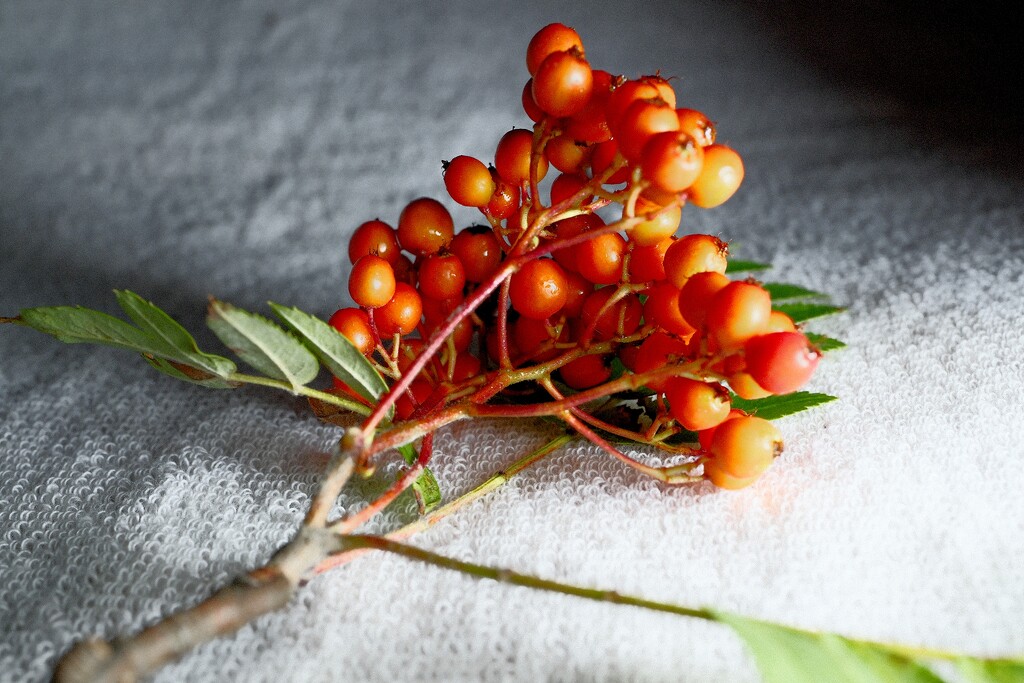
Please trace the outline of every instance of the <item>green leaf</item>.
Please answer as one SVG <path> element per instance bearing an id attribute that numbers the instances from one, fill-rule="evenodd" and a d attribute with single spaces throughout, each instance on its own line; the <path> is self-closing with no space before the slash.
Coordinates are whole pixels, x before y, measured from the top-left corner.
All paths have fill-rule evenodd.
<path id="1" fill-rule="evenodd" d="M 429 468 L 424 468 L 423 472 L 413 483 L 412 488 L 417 501 L 420 515 L 426 514 L 441 502 L 442 497 L 439 485 L 435 477 Z M 397 448 L 409 465 L 413 464 L 417 459 L 416 451 L 410 443 Z"/>
<path id="2" fill-rule="evenodd" d="M 1024 660 L 1018 659 L 1007 659 L 987 660 L 963 657 L 957 660 L 958 667 L 967 680 L 973 683 L 1021 683 L 1024 679 Z"/>
<path id="3" fill-rule="evenodd" d="M 208 325 L 221 341 L 247 363 L 268 377 L 286 381 L 296 390 L 314 379 L 319 372 L 319 364 L 314 356 L 299 340 L 264 317 L 248 312 L 216 299 L 211 299 L 207 319 Z"/>
<path id="4" fill-rule="evenodd" d="M 837 397 L 825 394 L 800 391 L 788 394 L 752 400 L 743 399 L 736 395 L 732 395 L 732 407 L 768 420 L 773 420 L 803 411 L 816 406 L 836 400 Z"/>
<path id="5" fill-rule="evenodd" d="M 181 364 L 161 358 L 147 355 L 146 360 L 157 370 L 174 378 L 214 389 L 230 389 L 239 387 L 240 383 L 231 381 L 190 366 Z"/>
<path id="6" fill-rule="evenodd" d="M 235 364 L 229 359 L 216 355 L 204 353 L 199 350 L 193 338 L 183 327 L 157 306 L 131 291 L 123 290 L 115 290 L 115 294 L 121 307 L 130 318 L 152 339 L 165 347 L 165 352 L 160 355 L 164 358 L 205 371 L 210 374 L 221 377 L 226 377 L 236 370 Z"/>
<path id="7" fill-rule="evenodd" d="M 846 308 L 826 304 L 808 303 L 801 302 L 799 303 L 780 304 L 772 307 L 776 310 L 780 311 L 786 314 L 796 323 L 802 322 L 810 319 L 842 312 Z"/>
<path id="8" fill-rule="evenodd" d="M 764 270 L 772 268 L 771 264 L 752 261 L 740 260 L 729 260 L 727 263 L 726 273 L 734 273 Z"/>
<path id="9" fill-rule="evenodd" d="M 144 332 L 122 320 L 99 311 L 80 307 L 59 306 L 24 309 L 16 320 L 21 323 L 43 333 L 49 334 L 66 343 L 93 343 L 106 345 L 152 355 L 163 356 L 166 349 L 158 340 L 154 340 Z"/>
<path id="10" fill-rule="evenodd" d="M 362 396 L 371 401 L 377 401 L 387 390 L 387 385 L 375 368 L 350 341 L 325 322 L 294 307 L 287 307 L 270 302 L 271 308 L 320 360 L 332 374 Z"/>
<path id="11" fill-rule="evenodd" d="M 770 294 L 772 301 L 803 298 L 828 298 L 826 294 L 807 289 L 801 286 L 787 283 L 766 283 L 761 286 Z"/>
<path id="12" fill-rule="evenodd" d="M 834 338 L 825 335 L 805 332 L 805 335 L 812 344 L 817 347 L 820 351 L 825 352 L 846 347 L 846 343 Z"/>
<path id="13" fill-rule="evenodd" d="M 715 618 L 731 627 L 742 639 L 752 654 L 765 683 L 819 683 L 824 680 L 833 683 L 942 683 L 939 677 L 916 661 L 889 651 L 880 646 L 852 640 L 833 634 L 808 632 L 716 611 Z"/>

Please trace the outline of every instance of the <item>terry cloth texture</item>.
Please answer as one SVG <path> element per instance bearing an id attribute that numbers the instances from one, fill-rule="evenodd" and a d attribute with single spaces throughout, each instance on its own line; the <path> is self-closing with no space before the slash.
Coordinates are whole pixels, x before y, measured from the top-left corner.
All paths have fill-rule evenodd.
<path id="1" fill-rule="evenodd" d="M 167 308 L 212 351 L 222 348 L 202 324 L 207 294 L 265 313 L 268 298 L 325 316 L 348 302 L 345 242 L 357 224 L 376 216 L 394 224 L 404 203 L 421 195 L 444 197 L 439 161 L 464 153 L 488 159 L 505 130 L 530 124 L 520 109 L 526 43 L 538 27 L 555 20 L 576 26 L 595 66 L 634 76 L 660 69 L 672 77 L 682 104 L 707 112 L 746 161 L 746 182 L 734 200 L 715 210 L 684 209 L 685 229 L 728 238 L 736 257 L 773 262 L 770 278 L 830 292 L 849 312 L 810 326 L 850 344 L 825 358 L 809 389 L 839 395 L 840 401 L 780 422 L 788 450 L 756 486 L 735 494 L 707 485 L 670 489 L 644 478 L 586 444 L 566 448 L 412 541 L 457 558 L 687 605 L 706 605 L 804 627 L 991 655 L 1024 652 L 1024 412 L 1024 213 L 1020 173 L 991 154 L 994 146 L 968 128 L 932 128 L 914 101 L 823 69 L 771 11 L 748 5 L 683 1 L 646 3 L 307 2 L 96 2 L 6 2 L 0 14 L 0 316 L 31 306 L 75 303 L 116 312 L 111 288 L 131 289 Z M 63 345 L 25 328 L 2 326 L 0 347 L 0 681 L 46 680 L 58 655 L 80 638 L 131 633 L 191 604 L 269 556 L 298 525 L 338 431 L 316 421 L 300 401 L 267 391 L 212 392 L 156 374 L 139 358 L 110 349 Z M 480 581 L 377 554 L 311 581 L 288 607 L 192 652 L 156 680 L 352 681 L 754 681 L 757 673 L 737 638 L 713 624 Z M 462 423 L 438 433 L 434 470 L 448 497 L 468 489 L 553 434 L 549 425 Z M 341 498 L 346 506 L 385 486 L 398 469 L 394 463 Z M 408 500 L 372 526 L 380 531 L 412 518 Z M 479 220 L 473 211 L 452 206 L 459 226 Z"/>

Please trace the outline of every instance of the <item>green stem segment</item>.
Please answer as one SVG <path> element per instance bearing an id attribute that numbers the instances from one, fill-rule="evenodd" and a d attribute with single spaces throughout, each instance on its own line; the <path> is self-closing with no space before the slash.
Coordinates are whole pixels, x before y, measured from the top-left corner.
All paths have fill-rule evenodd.
<path id="1" fill-rule="evenodd" d="M 400 555 L 407 558 L 476 577 L 552 592 L 575 596 L 595 601 L 629 605 L 666 613 L 715 621 L 714 613 L 708 610 L 690 608 L 619 593 L 611 590 L 585 588 L 502 569 L 461 561 L 379 536 L 350 535 L 342 537 L 342 545 L 349 551 L 359 549 L 376 549 Z"/>

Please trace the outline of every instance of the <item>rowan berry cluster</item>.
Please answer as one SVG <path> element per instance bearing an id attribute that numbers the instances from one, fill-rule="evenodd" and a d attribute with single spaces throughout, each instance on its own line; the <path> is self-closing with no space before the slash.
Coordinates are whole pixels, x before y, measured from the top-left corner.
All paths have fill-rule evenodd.
<path id="1" fill-rule="evenodd" d="M 751 399 L 792 392 L 807 383 L 821 356 L 788 316 L 773 309 L 770 294 L 754 279 L 732 280 L 726 275 L 728 244 L 712 234 L 677 235 L 684 205 L 714 208 L 734 195 L 745 174 L 739 154 L 716 140 L 716 126 L 700 111 L 680 107 L 671 81 L 657 74 L 632 79 L 591 68 L 578 33 L 562 24 L 542 28 L 529 43 L 525 60 L 531 76 L 522 91 L 522 104 L 534 127 L 510 130 L 498 141 L 491 166 L 472 156 L 458 156 L 444 163 L 444 184 L 453 202 L 480 210 L 483 222 L 456 232 L 453 217 L 441 202 L 424 196 L 407 204 L 394 227 L 378 219 L 360 224 L 349 244 L 349 292 L 358 307 L 338 310 L 329 321 L 395 385 L 415 368 L 395 406 L 397 421 L 422 420 L 462 400 L 481 404 L 500 397 L 511 399 L 541 389 L 563 410 L 556 414 L 595 440 L 607 434 L 693 456 L 683 471 L 689 476 L 702 465 L 703 477 L 724 488 L 740 488 L 753 482 L 782 450 L 781 435 L 771 423 L 732 408 L 731 395 Z M 654 417 L 642 425 L 615 424 L 565 397 L 579 394 L 588 400 L 636 396 L 638 388 L 653 391 Z M 692 437 L 689 449 L 666 445 L 680 435 Z M 429 345 L 437 348 L 426 363 L 414 363 Z M 683 481 L 660 468 L 665 481 Z M 428 343 L 443 334 L 443 345 Z M 552 168 L 558 173 L 541 185 Z"/>

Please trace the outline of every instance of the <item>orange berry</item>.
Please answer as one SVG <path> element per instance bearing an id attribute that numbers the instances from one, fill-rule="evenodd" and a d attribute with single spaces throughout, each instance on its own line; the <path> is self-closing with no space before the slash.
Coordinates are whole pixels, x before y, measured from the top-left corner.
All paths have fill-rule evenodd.
<path id="1" fill-rule="evenodd" d="M 712 208 L 720 205 L 729 199 L 739 187 L 744 177 L 744 168 L 740 155 L 730 148 L 719 144 L 713 144 L 704 148 L 704 163 L 700 174 L 688 190 L 690 202 L 702 208 Z"/>
<path id="2" fill-rule="evenodd" d="M 644 177 L 666 192 L 675 193 L 684 191 L 696 181 L 703 166 L 703 150 L 688 133 L 677 131 L 657 133 L 644 146 L 641 157 L 641 168 Z"/>
<path id="3" fill-rule="evenodd" d="M 771 309 L 771 300 L 768 292 L 753 282 L 737 281 L 730 283 L 721 289 L 711 300 L 705 321 L 709 334 L 717 343 L 722 350 L 740 347 L 753 337 L 763 334 L 767 327 Z"/>
<path id="4" fill-rule="evenodd" d="M 483 282 L 497 269 L 501 262 L 502 254 L 500 244 L 490 229 L 482 226 L 475 226 L 462 231 L 456 235 L 449 246 L 449 250 L 458 257 L 463 266 L 466 280 L 470 282 Z"/>
<path id="5" fill-rule="evenodd" d="M 363 223 L 355 231 L 348 243 L 348 257 L 353 264 L 363 256 L 368 254 L 372 254 L 383 258 L 393 265 L 400 256 L 400 249 L 394 229 L 386 223 L 378 219 L 374 219 Z"/>
<path id="6" fill-rule="evenodd" d="M 539 320 L 543 320 L 560 311 L 567 300 L 567 290 L 564 270 L 552 259 L 537 259 L 526 262 L 511 278 L 510 297 L 513 308 L 525 317 Z"/>
<path id="7" fill-rule="evenodd" d="M 552 53 L 569 50 L 575 47 L 583 54 L 583 45 L 579 34 L 572 28 L 559 23 L 552 23 L 540 29 L 530 40 L 526 53 L 526 64 L 531 75 L 535 75 L 545 59 Z"/>
<path id="8" fill-rule="evenodd" d="M 751 416 L 743 416 L 727 420 L 719 426 L 711 443 L 710 452 L 716 467 L 735 478 L 748 478 L 758 476 L 766 470 L 783 449 L 783 441 L 777 428 L 767 420 Z"/>
<path id="9" fill-rule="evenodd" d="M 699 431 L 718 426 L 728 418 L 731 406 L 728 392 L 719 384 L 700 381 L 684 377 L 672 377 L 665 383 L 665 391 L 673 417 L 685 428 L 692 431 Z"/>
<path id="10" fill-rule="evenodd" d="M 357 308 L 344 308 L 336 311 L 329 319 L 329 324 L 343 336 L 365 356 L 371 355 L 375 347 L 375 343 L 367 312 Z"/>
<path id="11" fill-rule="evenodd" d="M 628 281 L 632 283 L 645 282 L 654 282 L 665 280 L 664 260 L 665 254 L 675 239 L 672 237 L 668 237 L 651 246 L 642 246 L 632 242 L 630 246 L 629 274 Z"/>
<path id="12" fill-rule="evenodd" d="M 632 335 L 639 328 L 643 312 L 643 308 L 638 298 L 632 294 L 627 295 L 613 304 L 598 317 L 599 313 L 615 292 L 615 287 L 606 287 L 597 290 L 585 299 L 581 315 L 581 321 L 586 324 L 593 320 L 597 319 L 594 329 L 594 337 L 599 340 L 604 340 L 616 337 Z"/>
<path id="13" fill-rule="evenodd" d="M 512 129 L 500 138 L 495 154 L 495 166 L 501 179 L 507 183 L 516 187 L 530 180 L 530 170 L 533 135 L 532 131 L 521 129 Z M 539 158 L 538 173 L 538 180 L 546 175 L 548 164 L 547 159 L 542 156 Z"/>
<path id="14" fill-rule="evenodd" d="M 563 134 L 554 138 L 547 143 L 544 152 L 551 165 L 561 172 L 568 174 L 579 174 L 589 159 L 591 148 L 584 143 L 580 143 L 570 136 Z"/>
<path id="15" fill-rule="evenodd" d="M 691 276 L 700 272 L 713 272 L 724 273 L 727 265 L 728 245 L 720 239 L 712 235 L 694 234 L 681 237 L 669 248 L 665 255 L 665 266 L 666 278 L 676 286 L 682 288 Z"/>
<path id="16" fill-rule="evenodd" d="M 596 284 L 611 284 L 618 283 L 622 277 L 624 256 L 626 252 L 626 241 L 619 233 L 604 233 L 584 242 L 578 247 L 576 255 L 576 266 L 578 271 L 588 280 Z"/>
<path id="17" fill-rule="evenodd" d="M 706 271 L 690 276 L 680 290 L 679 301 L 679 309 L 682 316 L 690 325 L 697 329 L 701 329 L 704 325 L 708 309 L 712 298 L 731 281 L 724 274 L 714 271 Z"/>
<path id="18" fill-rule="evenodd" d="M 645 145 L 655 134 L 668 131 L 677 131 L 679 126 L 678 119 L 673 108 L 660 98 L 635 100 L 626 110 L 619 121 L 618 128 L 613 127 L 612 129 L 619 146 L 619 151 L 629 162 L 639 162 Z"/>
<path id="19" fill-rule="evenodd" d="M 716 135 L 716 131 L 714 125 L 703 113 L 692 109 L 681 108 L 675 110 L 680 124 L 680 131 L 689 135 L 702 147 L 706 147 L 714 143 Z"/>
<path id="20" fill-rule="evenodd" d="M 386 304 L 395 293 L 396 281 L 393 268 L 385 259 L 371 254 L 367 254 L 359 259 L 353 266 L 349 279 L 349 292 L 355 302 L 360 306 L 371 308 L 375 308 Z"/>
<path id="21" fill-rule="evenodd" d="M 488 168 L 480 161 L 473 157 L 461 155 L 444 164 L 444 182 L 447 190 L 452 199 L 461 205 L 473 207 L 482 207 L 488 204 L 495 190 L 495 183 Z"/>
<path id="22" fill-rule="evenodd" d="M 588 389 L 606 382 L 611 376 L 611 370 L 604 357 L 599 355 L 587 355 L 572 361 L 560 368 L 559 373 L 563 382 L 573 389 L 580 390 Z"/>
<path id="23" fill-rule="evenodd" d="M 437 200 L 427 197 L 421 197 L 410 202 L 401 212 L 397 231 L 398 241 L 404 249 L 416 255 L 421 256 L 435 253 L 451 242 L 454 235 L 454 226 L 452 218 L 447 209 Z"/>
<path id="24" fill-rule="evenodd" d="M 631 240 L 641 246 L 653 246 L 674 235 L 681 221 L 681 206 L 665 207 L 653 204 L 640 197 L 636 203 L 636 212 L 637 216 L 648 215 L 647 219 L 630 229 L 629 236 Z"/>
<path id="25" fill-rule="evenodd" d="M 679 309 L 679 294 L 680 290 L 669 282 L 662 281 L 654 284 L 646 293 L 648 298 L 644 305 L 644 318 L 649 323 L 653 323 L 667 332 L 688 341 L 696 331 L 682 316 Z"/>
<path id="26" fill-rule="evenodd" d="M 413 287 L 405 283 L 398 283 L 393 296 L 388 302 L 376 310 L 374 314 L 374 320 L 380 334 L 384 337 L 390 337 L 398 333 L 405 335 L 409 334 L 415 330 L 421 319 L 422 313 L 422 301 L 420 296 Z"/>
<path id="27" fill-rule="evenodd" d="M 579 49 L 570 49 L 549 54 L 542 62 L 533 78 L 532 93 L 535 101 L 539 107 L 549 115 L 560 118 L 570 116 L 581 111 L 591 96 L 593 85 L 593 77 L 591 67 Z"/>

